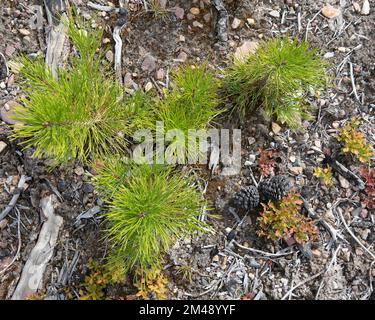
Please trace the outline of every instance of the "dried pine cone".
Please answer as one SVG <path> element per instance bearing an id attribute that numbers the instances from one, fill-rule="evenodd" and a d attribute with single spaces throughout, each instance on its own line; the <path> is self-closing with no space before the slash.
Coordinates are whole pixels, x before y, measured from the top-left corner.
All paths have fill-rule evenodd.
<path id="1" fill-rule="evenodd" d="M 232 200 L 232 203 L 238 208 L 242 208 L 246 210 L 251 210 L 257 207 L 259 203 L 259 193 L 257 188 L 253 186 L 245 186 L 247 187 L 243 187 L 240 191 L 235 194 Z"/>
<path id="2" fill-rule="evenodd" d="M 289 192 L 291 188 L 291 184 L 286 176 L 275 176 L 267 180 L 261 182 L 258 187 L 259 193 L 263 200 L 280 200 Z"/>

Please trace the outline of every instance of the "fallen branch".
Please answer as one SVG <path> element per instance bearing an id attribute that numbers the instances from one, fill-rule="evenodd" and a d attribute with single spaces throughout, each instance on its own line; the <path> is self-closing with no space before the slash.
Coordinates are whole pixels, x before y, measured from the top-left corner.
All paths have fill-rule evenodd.
<path id="1" fill-rule="evenodd" d="M 219 41 L 222 42 L 227 42 L 228 40 L 228 35 L 227 31 L 228 25 L 228 14 L 226 9 L 223 3 L 223 0 L 213 0 L 213 3 L 215 7 L 218 12 L 218 18 L 216 26 L 216 35 Z"/>
<path id="2" fill-rule="evenodd" d="M 271 253 L 256 249 L 240 245 L 239 243 L 234 240 L 233 243 L 240 248 L 246 250 L 262 255 L 268 257 L 280 257 L 292 254 L 296 252 L 296 251 L 289 248 L 288 249 L 287 247 L 288 251 L 282 252 L 285 250 L 281 250 L 281 252 L 275 253 Z"/>
<path id="3" fill-rule="evenodd" d="M 66 37 L 66 27 L 64 23 L 59 21 L 57 17 L 65 10 L 65 4 L 63 0 L 43 0 L 46 8 L 47 17 L 50 29 L 47 38 L 46 63 L 50 67 L 53 77 L 57 79 L 57 68 L 62 56 L 65 41 Z M 61 19 L 67 19 L 67 16 L 64 12 L 61 16 Z"/>
<path id="4" fill-rule="evenodd" d="M 325 271 L 325 273 L 326 275 L 331 268 L 333 264 L 336 260 L 337 255 L 339 251 L 341 248 L 341 246 L 339 245 L 334 252 L 331 259 L 330 264 L 329 262 L 328 266 Z M 315 298 L 315 300 L 318 300 L 319 295 L 321 290 L 323 287 L 324 279 L 324 275 L 323 278 L 318 288 Z"/>
<path id="5" fill-rule="evenodd" d="M 24 175 L 22 175 L 18 183 L 17 188 L 14 190 L 12 198 L 9 203 L 5 208 L 0 214 L 0 221 L 4 219 L 11 211 L 15 206 L 21 193 L 23 192 L 25 185 L 27 181 L 31 180 L 31 178 Z"/>
<path id="6" fill-rule="evenodd" d="M 62 225 L 63 221 L 62 217 L 59 216 L 54 213 L 54 203 L 56 198 L 53 194 L 42 198 L 40 205 L 42 212 L 46 219 L 41 229 L 37 242 L 24 266 L 20 279 L 14 292 L 11 299 L 14 300 L 22 300 L 26 298 L 30 295 L 36 293 L 42 283 L 44 272 L 49 261 L 52 257 L 54 248 L 56 244 L 59 230 Z"/>

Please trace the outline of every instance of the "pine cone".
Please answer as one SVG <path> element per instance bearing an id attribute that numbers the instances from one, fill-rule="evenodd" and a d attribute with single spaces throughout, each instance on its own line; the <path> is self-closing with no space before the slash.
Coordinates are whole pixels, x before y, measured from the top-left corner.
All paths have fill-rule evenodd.
<path id="1" fill-rule="evenodd" d="M 240 191 L 235 194 L 232 200 L 233 204 L 238 208 L 242 208 L 246 210 L 251 210 L 257 207 L 259 203 L 259 193 L 256 187 L 252 186 L 245 186 L 247 187 L 243 187 Z"/>
<path id="2" fill-rule="evenodd" d="M 263 200 L 280 200 L 290 191 L 291 187 L 289 180 L 286 176 L 275 176 L 267 180 L 261 182 L 258 187 L 259 193 Z"/>

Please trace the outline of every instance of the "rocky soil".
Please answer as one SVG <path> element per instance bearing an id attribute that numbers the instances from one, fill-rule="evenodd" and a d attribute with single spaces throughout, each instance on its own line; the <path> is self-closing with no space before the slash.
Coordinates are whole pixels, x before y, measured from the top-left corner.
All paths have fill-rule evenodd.
<path id="1" fill-rule="evenodd" d="M 226 43 L 218 42 L 215 32 L 217 12 L 210 0 L 168 0 L 161 12 L 146 12 L 142 1 L 129 0 L 129 20 L 122 33 L 124 44 L 122 55 L 124 84 L 129 92 L 138 87 L 159 89 L 167 84 L 170 70 L 185 62 L 192 63 L 208 60 L 210 67 L 219 70 L 225 67 L 231 54 L 254 50 L 255 43 L 268 38 L 286 34 L 308 40 L 331 64 L 332 86 L 307 102 L 314 107 L 313 120 L 304 123 L 304 130 L 297 133 L 274 123 L 259 113 L 240 123 L 235 119 L 218 122 L 219 127 L 242 129 L 242 165 L 240 175 L 222 176 L 219 169 L 211 175 L 206 168 L 193 168 L 208 185 L 206 193 L 218 218 L 208 219 L 215 232 L 207 235 L 196 234 L 189 238 L 178 240 L 165 258 L 165 274 L 168 279 L 168 296 L 173 299 L 374 299 L 375 212 L 365 206 L 363 193 L 357 182 L 334 172 L 333 186 L 327 187 L 313 176 L 313 168 L 324 161 L 323 153 L 333 155 L 350 171 L 359 174 L 361 165 L 351 157 L 344 157 L 339 154 L 340 147 L 335 137 L 340 127 L 350 118 L 357 116 L 361 119 L 360 129 L 373 146 L 375 141 L 375 4 L 364 0 L 299 1 L 295 0 L 224 0 L 229 16 L 228 39 Z M 0 211 L 8 204 L 22 175 L 31 177 L 15 208 L 0 224 L 0 299 L 9 299 L 19 279 L 22 268 L 37 240 L 42 222 L 39 207 L 40 194 L 51 192 L 60 200 L 56 212 L 65 220 L 53 256 L 45 274 L 41 291 L 47 299 L 79 298 L 78 289 L 87 272 L 87 260 L 102 258 L 106 252 L 106 243 L 101 240 L 101 202 L 84 173 L 88 168 L 77 165 L 51 171 L 45 160 L 31 158 L 32 150 L 24 150 L 14 141 L 10 141 L 9 114 L 14 103 L 22 96 L 16 76 L 4 66 L 20 54 L 43 54 L 46 48 L 47 22 L 33 30 L 29 23 L 34 15 L 30 5 L 42 5 L 42 1 L 3 0 L 0 5 L 0 106 L 2 122 L 0 126 Z M 330 230 L 319 222 L 320 234 L 308 250 L 259 238 L 256 233 L 258 211 L 242 217 L 239 225 L 227 204 L 240 187 L 261 179 L 258 163 L 259 148 L 274 150 L 277 155 L 275 172 L 287 175 L 319 220 L 328 223 Z M 116 19 L 116 15 L 92 9 L 85 0 L 74 0 L 85 20 L 93 19 L 92 27 L 104 26 L 107 33 L 102 45 L 109 47 L 106 60 L 113 62 L 114 45 L 111 35 Z M 137 291 L 129 282 L 123 286 L 109 289 L 105 298 L 131 299 Z M 107 6 L 107 0 L 97 1 Z"/>

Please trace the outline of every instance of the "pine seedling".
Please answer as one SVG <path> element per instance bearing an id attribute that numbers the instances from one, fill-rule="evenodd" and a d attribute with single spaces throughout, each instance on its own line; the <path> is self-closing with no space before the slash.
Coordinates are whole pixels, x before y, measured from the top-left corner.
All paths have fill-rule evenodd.
<path id="1" fill-rule="evenodd" d="M 206 202 L 199 191 L 190 178 L 181 173 L 174 172 L 170 167 L 145 164 L 140 165 L 128 164 L 126 168 L 114 167 L 113 175 L 122 178 L 118 179 L 119 185 L 115 187 L 109 178 L 102 179 L 100 169 L 95 182 L 102 190 L 108 181 L 108 190 L 113 190 L 108 207 L 108 211 L 105 215 L 109 226 L 106 232 L 113 249 L 109 260 L 115 262 L 122 261 L 126 270 L 134 271 L 137 275 L 141 274 L 148 280 L 148 275 L 152 275 L 152 271 L 160 268 L 162 256 L 169 248 L 177 238 L 188 234 L 195 230 L 205 230 L 206 224 L 200 221 L 197 217 L 201 212 Z"/>
<path id="2" fill-rule="evenodd" d="M 315 167 L 314 170 L 313 175 L 318 178 L 322 179 L 322 180 L 326 186 L 332 186 L 333 182 L 332 181 L 332 169 L 329 165 L 325 168 L 319 167 Z"/>
<path id="3" fill-rule="evenodd" d="M 372 158 L 375 154 L 373 149 L 371 145 L 367 143 L 364 135 L 361 131 L 358 130 L 359 124 L 359 119 L 354 117 L 351 121 L 347 122 L 345 126 L 342 128 L 337 136 L 337 140 L 343 143 L 342 152 L 346 154 L 351 154 L 358 158 L 359 161 L 363 163 L 370 163 Z"/>
<path id="4" fill-rule="evenodd" d="M 185 159 L 180 162 L 184 162 L 187 156 L 195 159 L 200 155 L 200 151 L 197 146 L 198 139 L 203 139 L 208 132 L 207 130 L 213 119 L 223 111 L 216 108 L 219 102 L 217 95 L 218 82 L 215 78 L 214 74 L 209 70 L 206 64 L 201 65 L 185 66 L 179 68 L 175 73 L 173 77 L 173 88 L 166 92 L 164 99 L 159 100 L 155 108 L 155 115 L 158 120 L 162 122 L 166 133 L 171 132 L 175 132 L 182 137 L 169 142 L 167 140 L 167 146 L 166 157 L 172 159 Z M 188 130 L 196 130 L 197 138 L 190 142 L 195 144 L 189 145 Z M 179 150 L 167 147 L 179 145 Z"/>
<path id="5" fill-rule="evenodd" d="M 326 78 L 325 74 L 326 64 L 323 59 L 318 56 L 316 50 L 311 49 L 308 43 L 296 39 L 292 41 L 288 37 L 272 39 L 260 44 L 255 54 L 250 55 L 244 59 L 235 58 L 231 66 L 226 70 L 223 85 L 224 92 L 233 102 L 234 109 L 243 117 L 248 113 L 254 111 L 259 107 L 263 108 L 268 116 L 275 116 L 277 120 L 288 125 L 293 128 L 299 127 L 302 118 L 308 115 L 304 101 L 304 96 L 308 91 L 317 90 L 325 84 Z"/>
<path id="6" fill-rule="evenodd" d="M 291 237 L 293 237 L 297 243 L 304 243 L 315 238 L 318 233 L 318 230 L 313 221 L 306 217 L 300 213 L 300 208 L 302 201 L 298 195 L 292 193 L 278 202 L 274 201 L 270 201 L 266 204 L 262 204 L 263 208 L 263 211 L 258 219 L 260 226 L 260 230 L 258 231 L 258 235 L 266 237 L 275 241 Z"/>
<path id="7" fill-rule="evenodd" d="M 34 157 L 50 157 L 58 164 L 77 159 L 85 163 L 91 158 L 99 156 L 103 157 L 109 154 L 123 151 L 126 145 L 126 137 L 130 135 L 135 128 L 143 125 L 144 116 L 149 104 L 149 99 L 141 92 L 137 92 L 134 96 L 119 99 L 123 94 L 122 90 L 108 67 L 102 66 L 105 52 L 101 47 L 102 29 L 85 31 L 83 23 L 79 18 L 74 19 L 71 14 L 68 22 L 66 22 L 67 34 L 77 52 L 74 56 L 70 57 L 66 68 L 57 68 L 57 79 L 54 78 L 50 69 L 46 67 L 43 59 L 30 59 L 26 57 L 20 58 L 21 68 L 20 73 L 24 80 L 22 86 L 27 98 L 22 100 L 23 106 L 17 109 L 15 117 L 19 122 L 14 128 L 13 138 L 22 138 L 21 144 L 26 148 L 35 147 Z"/>
<path id="8" fill-rule="evenodd" d="M 173 77 L 173 82 L 174 88 L 166 93 L 166 97 L 157 104 L 155 112 L 158 120 L 163 121 L 165 131 L 173 129 L 178 129 L 183 131 L 187 135 L 189 129 L 206 129 L 214 118 L 223 111 L 216 108 L 219 102 L 217 96 L 218 82 L 215 78 L 214 74 L 209 70 L 206 64 L 201 65 L 185 66 L 179 68 L 175 73 Z"/>

